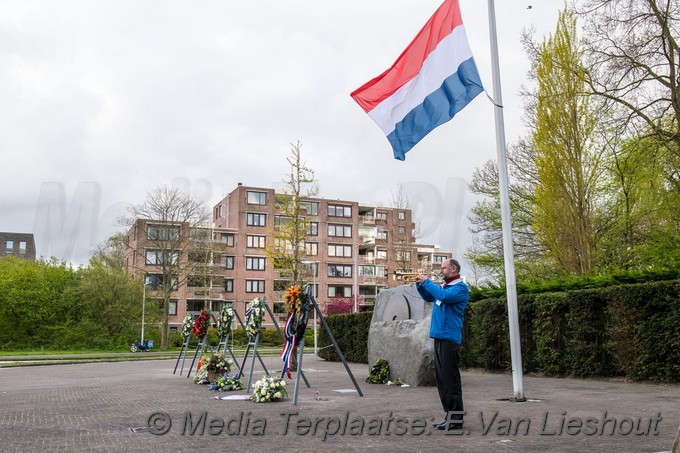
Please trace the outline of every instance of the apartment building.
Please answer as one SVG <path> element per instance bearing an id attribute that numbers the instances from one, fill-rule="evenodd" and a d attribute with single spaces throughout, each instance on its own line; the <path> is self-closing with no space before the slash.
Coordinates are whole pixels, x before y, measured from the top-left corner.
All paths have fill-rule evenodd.
<path id="1" fill-rule="evenodd" d="M 32 233 L 22 233 L 0 232 L 0 257 L 11 256 L 34 261 L 36 257 L 36 251 L 34 237 Z"/>
<path id="2" fill-rule="evenodd" d="M 213 228 L 192 229 L 185 225 L 174 225 L 172 234 L 183 240 L 172 255 L 190 275 L 179 279 L 170 309 L 170 330 L 178 330 L 186 313 L 196 315 L 207 305 L 215 312 L 231 301 L 242 316 L 246 305 L 254 297 L 264 297 L 280 323 L 286 316 L 283 300 L 290 280 L 272 265 L 266 251 L 274 246 L 274 234 L 277 224 L 287 221 L 274 190 L 240 185 L 213 207 Z M 302 273 L 303 280 L 311 285 L 317 301 L 322 306 L 336 298 L 356 299 L 357 309 L 366 309 L 372 305 L 380 291 L 403 283 L 395 271 L 436 270 L 444 259 L 452 257 L 450 253 L 440 251 L 437 246 L 416 244 L 413 235 L 415 229 L 410 209 L 388 208 L 347 200 L 332 200 L 321 198 L 305 198 L 301 204 L 308 222 Z M 153 248 L 149 238 L 157 238 L 160 228 L 169 228 L 150 221 L 138 220 L 128 234 L 128 268 L 144 275 L 151 288 L 159 281 L 158 264 L 162 252 Z M 207 249 L 191 245 L 210 243 L 208 260 L 198 251 Z M 272 323 L 267 315 L 264 324 Z"/>

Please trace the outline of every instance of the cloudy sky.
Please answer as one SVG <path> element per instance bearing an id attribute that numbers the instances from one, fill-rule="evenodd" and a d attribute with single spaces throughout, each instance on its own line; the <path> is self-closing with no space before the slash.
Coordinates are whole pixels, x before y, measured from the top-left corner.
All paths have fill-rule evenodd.
<path id="1" fill-rule="evenodd" d="M 422 242 L 438 244 L 460 257 L 472 239 L 465 219 L 475 200 L 465 188 L 475 169 L 496 155 L 493 107 L 482 94 L 452 120 L 431 133 L 408 154 L 405 162 L 396 161 L 382 132 L 348 94 L 388 68 L 438 7 L 441 0 L 280 0 L 222 1 L 92 0 L 0 0 L 0 169 L 0 231 L 34 232 L 39 255 L 84 264 L 94 245 L 122 228 L 114 222 L 127 206 L 143 201 L 148 191 L 161 184 L 179 186 L 211 207 L 238 184 L 280 188 L 292 142 L 302 142 L 303 157 L 316 172 L 321 198 L 354 200 L 387 206 L 401 183 L 421 220 Z M 519 39 L 523 29 L 534 27 L 539 38 L 553 31 L 562 0 L 496 1 L 506 139 L 510 143 L 524 133 L 518 91 L 525 82 L 529 64 Z M 487 1 L 459 0 L 469 40 L 484 86 L 492 94 Z"/>

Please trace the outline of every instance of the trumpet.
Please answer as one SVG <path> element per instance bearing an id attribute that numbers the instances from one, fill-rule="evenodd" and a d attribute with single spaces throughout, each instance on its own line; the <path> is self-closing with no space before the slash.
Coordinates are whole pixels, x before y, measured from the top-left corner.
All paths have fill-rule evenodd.
<path id="1" fill-rule="evenodd" d="M 409 272 L 395 271 L 394 276 L 396 280 L 400 280 L 403 284 L 407 284 L 416 282 L 419 275 L 425 275 L 432 281 L 436 283 L 441 282 L 441 277 L 439 273 L 434 271 L 413 272 Z"/>

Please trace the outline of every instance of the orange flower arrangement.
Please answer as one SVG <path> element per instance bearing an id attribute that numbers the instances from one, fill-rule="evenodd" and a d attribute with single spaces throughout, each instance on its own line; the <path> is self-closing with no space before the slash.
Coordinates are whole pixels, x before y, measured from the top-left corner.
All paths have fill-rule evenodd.
<path id="1" fill-rule="evenodd" d="M 289 315 L 295 311 L 299 310 L 300 306 L 300 296 L 302 292 L 301 286 L 299 285 L 292 286 L 287 289 L 287 293 L 285 297 L 285 300 L 289 308 Z"/>

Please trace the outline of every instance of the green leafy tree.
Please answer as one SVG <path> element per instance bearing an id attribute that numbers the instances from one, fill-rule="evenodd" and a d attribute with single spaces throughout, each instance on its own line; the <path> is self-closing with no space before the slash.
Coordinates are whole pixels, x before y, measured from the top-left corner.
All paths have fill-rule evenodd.
<path id="1" fill-rule="evenodd" d="M 592 271 L 594 267 L 593 253 L 597 240 L 595 229 L 600 190 L 598 180 L 603 173 L 601 165 L 602 150 L 598 149 L 595 138 L 595 118 L 589 102 L 589 94 L 584 81 L 585 69 L 582 64 L 582 53 L 577 40 L 576 21 L 572 11 L 566 10 L 560 13 L 555 34 L 550 36 L 540 47 L 535 70 L 537 84 L 536 103 L 536 121 L 532 139 L 532 147 L 539 180 L 535 192 L 535 203 L 532 228 L 539 239 L 546 247 L 551 255 L 566 272 L 579 274 Z"/>
<path id="2" fill-rule="evenodd" d="M 9 257 L 0 260 L 0 343 L 6 348 L 19 348 L 50 347 L 63 327 L 68 328 L 76 324 L 73 319 L 75 308 L 73 290 L 77 283 L 77 273 L 71 266 L 63 262 L 37 260 L 36 262 Z"/>
<path id="3" fill-rule="evenodd" d="M 91 341 L 95 344 L 113 346 L 127 345 L 130 341 L 138 336 L 141 327 L 142 293 L 141 284 L 125 271 L 123 254 L 125 235 L 118 232 L 96 248 L 86 267 L 79 270 L 79 283 L 74 291 L 78 305 L 78 313 L 73 316 L 82 327 L 83 341 L 87 342 L 89 337 L 100 337 Z M 147 323 L 158 323 L 160 316 L 158 310 L 150 310 L 148 306 L 145 315 Z"/>

